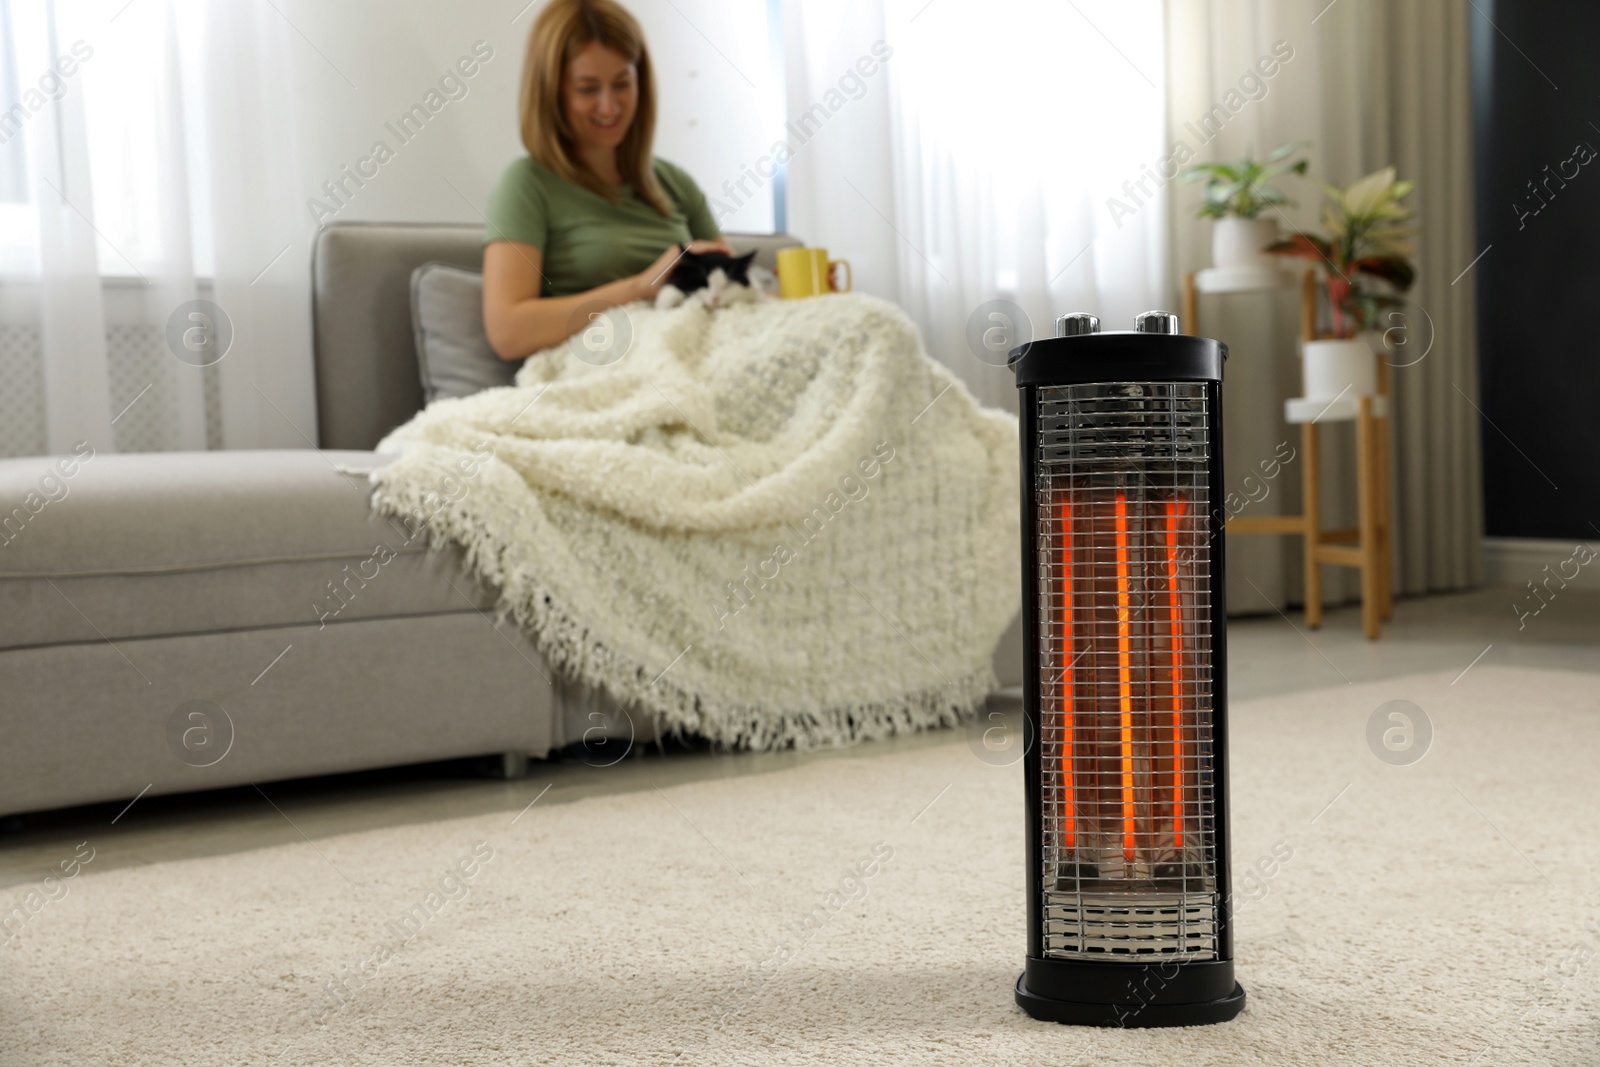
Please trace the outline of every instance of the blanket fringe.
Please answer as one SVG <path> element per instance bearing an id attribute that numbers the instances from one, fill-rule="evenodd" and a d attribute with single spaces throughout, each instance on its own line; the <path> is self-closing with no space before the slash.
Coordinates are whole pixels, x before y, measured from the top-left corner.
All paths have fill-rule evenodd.
<path id="1" fill-rule="evenodd" d="M 503 572 L 498 551 L 487 536 L 448 532 L 430 523 L 426 533 L 431 553 L 457 547 L 464 552 L 468 569 L 480 583 L 497 591 L 496 619 L 509 619 L 534 641 L 550 666 L 565 677 L 604 692 L 628 715 L 640 713 L 665 724 L 672 733 L 697 736 L 727 749 L 756 751 L 797 750 L 844 746 L 942 727 L 954 727 L 972 719 L 999 685 L 991 665 L 952 679 L 946 686 L 899 693 L 879 701 L 803 709 L 721 702 L 672 684 L 665 671 L 653 678 L 645 665 L 621 657 L 534 576 L 510 577 Z M 402 501 L 379 492 L 372 498 L 375 513 L 403 521 L 409 510 Z"/>

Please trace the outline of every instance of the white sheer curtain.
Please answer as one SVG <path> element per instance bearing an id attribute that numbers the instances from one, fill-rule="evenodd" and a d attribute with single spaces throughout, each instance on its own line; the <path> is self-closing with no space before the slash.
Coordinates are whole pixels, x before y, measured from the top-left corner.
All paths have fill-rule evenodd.
<path id="1" fill-rule="evenodd" d="M 1391 371 L 1394 417 L 1397 590 L 1411 594 L 1468 587 L 1481 579 L 1482 497 L 1477 414 L 1456 389 L 1475 396 L 1477 360 L 1474 287 L 1453 282 L 1481 250 L 1474 242 L 1469 81 L 1468 0 L 1399 5 L 1380 0 L 1273 0 L 1170 0 L 1167 20 L 1170 137 L 1195 147 L 1198 160 L 1227 159 L 1289 141 L 1306 141 L 1313 173 L 1340 186 L 1391 163 L 1418 185 L 1406 202 L 1418 214 L 1417 278 L 1404 321 L 1408 351 Z M 1282 422 L 1282 399 L 1300 393 L 1297 294 L 1202 298 L 1203 329 L 1228 341 L 1232 349 L 1226 389 L 1228 482 L 1234 488 L 1286 438 L 1298 448 L 1298 430 Z M 1229 604 L 1253 611 L 1302 598 L 1298 552 L 1288 539 L 1248 536 L 1231 541 Z M 1347 424 L 1324 431 L 1325 522 L 1354 526 L 1354 447 Z M 1210 224 L 1193 219 L 1196 189 L 1182 186 L 1172 232 L 1178 270 L 1210 264 Z M 1272 77 L 1249 83 L 1251 91 L 1207 144 L 1199 144 L 1189 125 L 1220 103 L 1276 49 L 1279 62 Z M 1312 182 L 1290 178 L 1279 183 L 1301 202 L 1280 219 L 1283 227 L 1320 231 L 1319 190 Z M 1351 571 L 1324 569 L 1328 599 L 1359 595 Z M 1293 471 L 1279 500 L 1263 501 L 1263 508 L 1298 511 L 1299 472 Z"/>
<path id="2" fill-rule="evenodd" d="M 21 177 L 11 191 L 10 218 L 6 228 L 8 268 L 31 272 L 36 281 L 38 353 L 42 360 L 42 402 L 46 444 L 51 452 L 68 452 L 76 441 L 86 441 L 99 450 L 112 445 L 102 301 L 92 214 L 92 196 L 82 95 L 68 74 L 78 62 L 62 39 L 76 43 L 75 18 L 56 19 L 49 5 L 9 4 L 5 10 L 13 57 L 7 65 L 5 152 L 12 157 L 12 173 Z M 92 50 L 79 46 L 78 55 L 92 62 Z"/>
<path id="3" fill-rule="evenodd" d="M 288 89 L 293 72 L 287 37 L 294 30 L 268 6 L 185 0 L 0 0 L 0 279 L 0 372 L 7 386 L 0 455 L 68 451 L 82 439 L 99 449 L 128 451 L 306 445 L 299 431 L 314 434 L 306 286 L 309 229 L 291 198 L 269 194 L 294 167 Z M 224 358 L 207 367 L 192 353 L 181 360 L 166 337 L 174 315 L 182 328 L 231 329 L 233 341 Z M 184 305 L 203 298 L 221 309 L 190 320 Z"/>
<path id="4" fill-rule="evenodd" d="M 1126 215 L 1109 206 L 1163 154 L 1164 66 L 1161 0 L 986 0 L 807 0 L 785 5 L 789 119 L 788 229 L 854 265 L 857 287 L 898 302 L 919 324 L 929 351 L 955 369 L 983 401 L 1015 410 L 1016 390 L 1002 358 L 968 342 L 968 320 L 989 301 L 1006 300 L 1024 309 L 1035 337 L 1052 333 L 1055 316 L 1067 310 L 1093 310 L 1112 328 L 1130 328 L 1134 315 L 1169 301 L 1165 204 L 1158 196 Z"/>

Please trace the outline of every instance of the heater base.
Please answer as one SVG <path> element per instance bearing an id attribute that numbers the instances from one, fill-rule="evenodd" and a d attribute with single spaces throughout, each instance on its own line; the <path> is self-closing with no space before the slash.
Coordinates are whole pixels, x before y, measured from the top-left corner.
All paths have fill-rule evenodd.
<path id="1" fill-rule="evenodd" d="M 1246 993 L 1237 982 L 1229 995 L 1212 1001 L 1168 1004 L 1106 1004 L 1059 1000 L 1038 996 L 1027 989 L 1024 983 L 1025 975 L 1019 975 L 1015 990 L 1016 1003 L 1033 1018 L 1065 1024 L 1108 1027 L 1143 1028 L 1204 1025 L 1228 1021 L 1236 1017 L 1245 1005 Z"/>

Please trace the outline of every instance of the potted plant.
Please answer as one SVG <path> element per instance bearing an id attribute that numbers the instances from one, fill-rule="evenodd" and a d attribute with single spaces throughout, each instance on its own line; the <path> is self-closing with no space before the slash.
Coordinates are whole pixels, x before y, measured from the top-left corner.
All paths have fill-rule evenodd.
<path id="1" fill-rule="evenodd" d="M 1397 181 L 1393 166 L 1365 176 L 1343 189 L 1323 183 L 1326 196 L 1321 217 L 1329 236 L 1300 233 L 1269 247 L 1271 253 L 1300 257 L 1312 262 L 1323 274 L 1331 311 L 1333 339 L 1305 343 L 1304 396 L 1330 400 L 1348 390 L 1358 397 L 1376 392 L 1375 328 L 1381 310 L 1404 303 L 1400 297 L 1414 281 L 1411 211 L 1399 202 L 1415 187 L 1413 181 Z"/>
<path id="2" fill-rule="evenodd" d="M 1247 155 L 1239 161 L 1198 164 L 1181 175 L 1184 182 L 1206 181 L 1197 217 L 1217 220 L 1213 233 L 1213 264 L 1222 269 L 1272 269 L 1275 263 L 1264 250 L 1279 238 L 1275 219 L 1266 211 L 1294 203 L 1280 190 L 1268 182 L 1286 173 L 1305 174 L 1308 162 L 1292 159 L 1304 146 L 1304 142 L 1290 142 L 1274 149 L 1260 162 Z"/>

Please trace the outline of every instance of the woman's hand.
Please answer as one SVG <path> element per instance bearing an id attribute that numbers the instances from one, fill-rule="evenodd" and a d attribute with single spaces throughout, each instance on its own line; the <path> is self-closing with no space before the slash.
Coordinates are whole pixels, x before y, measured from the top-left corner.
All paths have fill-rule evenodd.
<path id="1" fill-rule="evenodd" d="M 638 299 L 653 299 L 669 280 L 674 266 L 687 253 L 721 252 L 730 256 L 734 252 L 725 239 L 719 238 L 712 240 L 697 240 L 690 242 L 686 248 L 675 244 L 662 253 L 660 257 L 642 272 L 633 278 Z"/>
<path id="2" fill-rule="evenodd" d="M 538 247 L 499 239 L 485 246 L 483 315 L 487 337 L 494 352 L 504 360 L 515 361 L 567 339 L 595 307 L 612 307 L 638 300 L 653 298 L 670 278 L 673 267 L 686 251 L 676 244 L 668 249 L 648 268 L 639 274 L 623 277 L 582 293 L 559 297 L 541 296 L 543 253 Z M 723 239 L 692 241 L 686 249 L 697 253 L 715 251 L 732 254 L 730 245 Z"/>
<path id="3" fill-rule="evenodd" d="M 686 251 L 681 246 L 674 244 L 666 249 L 654 262 L 643 271 L 633 277 L 635 293 L 635 299 L 653 299 L 670 277 L 673 267 Z"/>

